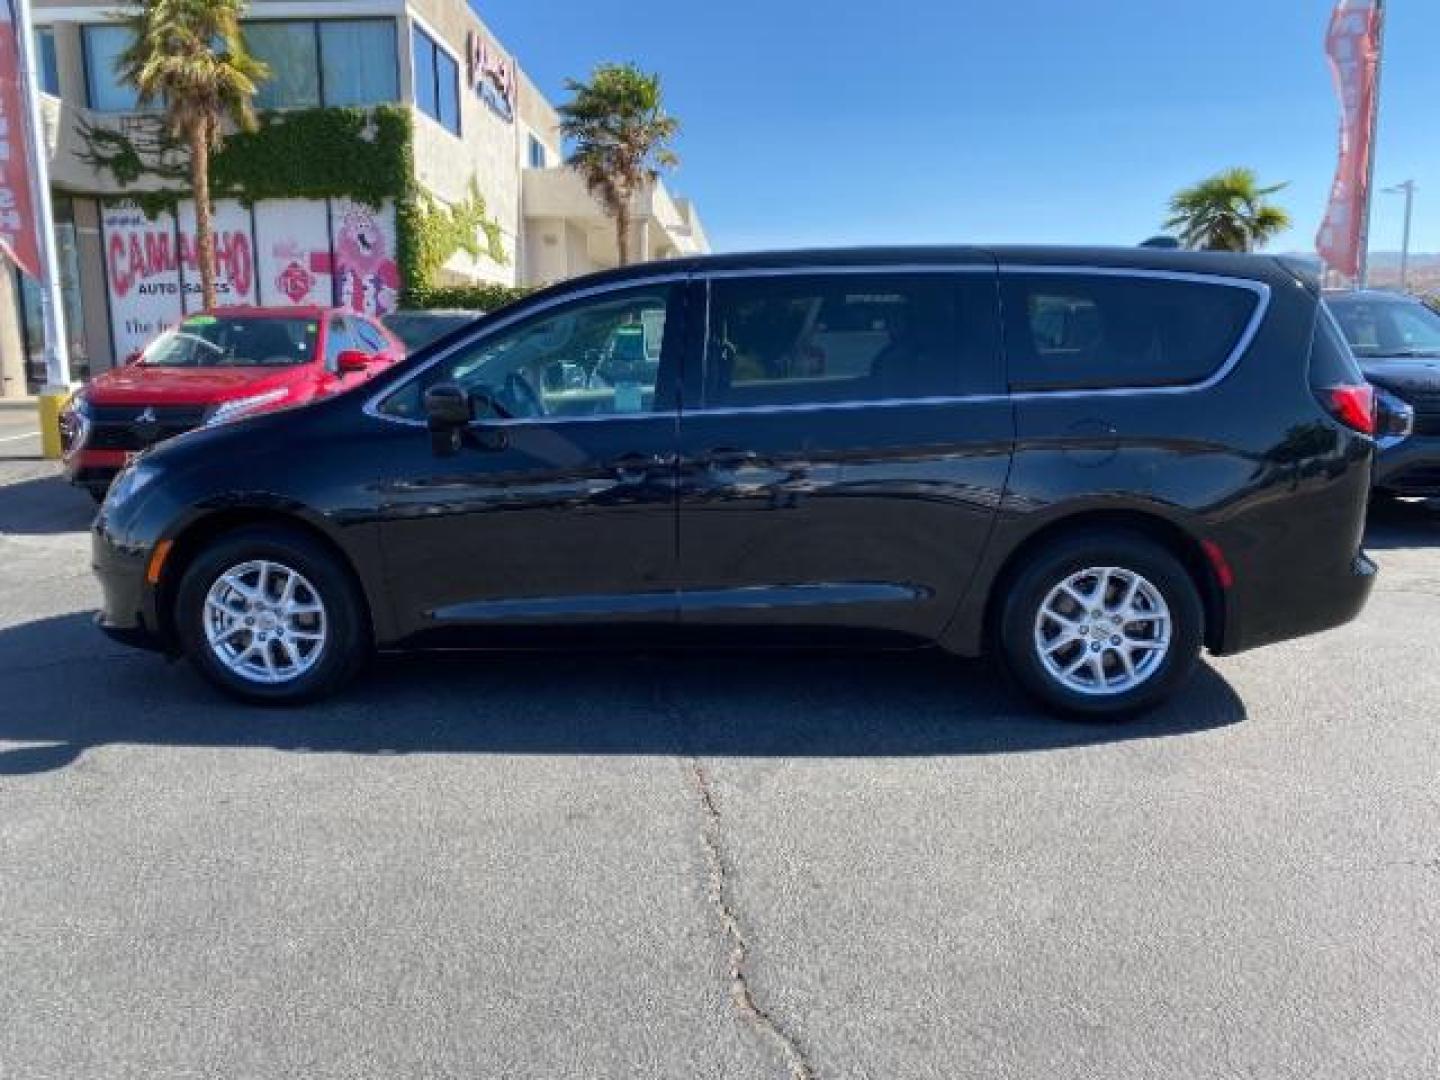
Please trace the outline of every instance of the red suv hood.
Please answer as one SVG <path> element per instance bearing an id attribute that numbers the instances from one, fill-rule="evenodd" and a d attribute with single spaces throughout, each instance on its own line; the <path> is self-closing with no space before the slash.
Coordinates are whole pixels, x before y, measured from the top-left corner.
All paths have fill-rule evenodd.
<path id="1" fill-rule="evenodd" d="M 87 396 L 93 404 L 118 404 L 189 405 L 214 404 L 290 385 L 308 371 L 310 364 L 299 364 L 282 368 L 240 367 L 178 368 L 135 364 L 102 374 L 88 382 Z"/>

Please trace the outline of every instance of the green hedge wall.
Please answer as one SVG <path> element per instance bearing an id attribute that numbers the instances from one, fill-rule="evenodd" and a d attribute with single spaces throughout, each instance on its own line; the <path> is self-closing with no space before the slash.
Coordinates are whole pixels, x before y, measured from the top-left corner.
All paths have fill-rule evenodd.
<path id="1" fill-rule="evenodd" d="M 468 286 L 447 286 L 411 289 L 402 300 L 403 306 L 413 308 L 459 309 L 492 312 L 504 307 L 530 294 L 531 289 L 488 284 Z"/>

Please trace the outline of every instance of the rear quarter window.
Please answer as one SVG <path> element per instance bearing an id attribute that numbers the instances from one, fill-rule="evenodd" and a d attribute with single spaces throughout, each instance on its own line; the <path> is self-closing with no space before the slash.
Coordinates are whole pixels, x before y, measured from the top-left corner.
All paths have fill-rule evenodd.
<path id="1" fill-rule="evenodd" d="M 1015 391 L 1095 389 L 1178 386 L 1201 382 L 1217 373 L 1240 343 L 1261 301 L 1257 292 L 1243 286 L 1198 281 L 1119 275 L 1010 273 L 1002 283 L 1010 384 Z"/>

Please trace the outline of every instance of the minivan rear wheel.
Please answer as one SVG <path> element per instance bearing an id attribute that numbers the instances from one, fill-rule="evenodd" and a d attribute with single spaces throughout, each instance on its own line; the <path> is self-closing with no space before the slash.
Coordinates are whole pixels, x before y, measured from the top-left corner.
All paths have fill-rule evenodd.
<path id="1" fill-rule="evenodd" d="M 225 534 L 196 556 L 185 572 L 176 595 L 176 627 L 184 653 L 206 679 L 230 695 L 249 702 L 283 704 L 313 700 L 333 692 L 357 672 L 368 652 L 368 626 L 358 589 L 332 555 L 305 535 L 282 527 L 260 526 Z"/>
<path id="2" fill-rule="evenodd" d="M 1203 639 L 1203 606 L 1192 577 L 1170 551 L 1146 538 L 1122 532 L 1092 531 L 1064 537 L 1042 549 L 1021 568 L 1005 598 L 1000 627 L 1001 644 L 1009 670 L 1025 690 L 1051 708 L 1076 715 L 1119 718 L 1154 707 L 1172 695 L 1193 673 Z"/>

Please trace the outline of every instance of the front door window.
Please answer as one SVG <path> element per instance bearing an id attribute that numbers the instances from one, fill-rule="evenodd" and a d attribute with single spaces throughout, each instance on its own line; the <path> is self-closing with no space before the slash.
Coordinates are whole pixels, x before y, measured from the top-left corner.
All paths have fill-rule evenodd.
<path id="1" fill-rule="evenodd" d="M 661 410 L 660 374 L 672 287 L 659 285 L 582 301 L 554 312 L 543 313 L 457 350 L 386 400 L 379 411 L 403 419 L 423 419 L 423 390 L 438 383 L 455 383 L 472 394 L 480 417 L 494 419 L 567 418 L 647 414 Z"/>

